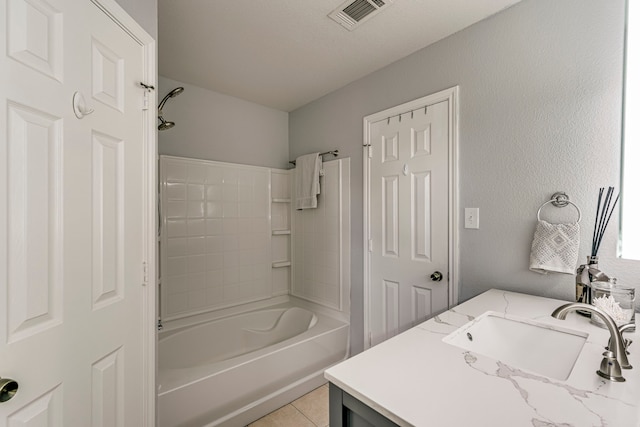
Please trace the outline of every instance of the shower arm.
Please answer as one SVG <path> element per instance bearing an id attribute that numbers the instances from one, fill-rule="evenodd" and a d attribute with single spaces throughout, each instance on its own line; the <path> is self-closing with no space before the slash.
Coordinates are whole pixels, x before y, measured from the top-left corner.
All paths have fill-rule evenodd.
<path id="1" fill-rule="evenodd" d="M 170 94 L 167 94 L 162 100 L 159 105 L 158 108 L 158 113 L 160 116 L 164 113 L 162 113 L 162 109 L 167 101 L 171 98 Z"/>

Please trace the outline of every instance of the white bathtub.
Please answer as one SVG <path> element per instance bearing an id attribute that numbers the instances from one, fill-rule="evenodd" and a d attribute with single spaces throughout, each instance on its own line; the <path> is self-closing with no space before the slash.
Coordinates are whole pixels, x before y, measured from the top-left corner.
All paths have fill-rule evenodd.
<path id="1" fill-rule="evenodd" d="M 159 384 L 158 407 L 160 427 L 240 426 L 248 423 L 323 383 L 322 373 L 328 367 L 346 358 L 348 342 L 348 324 L 327 316 L 287 304 L 240 314 L 160 334 L 158 343 L 159 367 L 158 380 Z"/>

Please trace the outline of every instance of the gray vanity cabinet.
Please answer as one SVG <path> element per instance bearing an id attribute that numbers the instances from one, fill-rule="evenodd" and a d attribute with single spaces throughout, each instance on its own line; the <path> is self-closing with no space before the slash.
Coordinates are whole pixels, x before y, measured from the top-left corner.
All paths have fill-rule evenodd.
<path id="1" fill-rule="evenodd" d="M 399 427 L 399 426 L 373 409 L 333 384 L 329 382 L 330 427 Z"/>

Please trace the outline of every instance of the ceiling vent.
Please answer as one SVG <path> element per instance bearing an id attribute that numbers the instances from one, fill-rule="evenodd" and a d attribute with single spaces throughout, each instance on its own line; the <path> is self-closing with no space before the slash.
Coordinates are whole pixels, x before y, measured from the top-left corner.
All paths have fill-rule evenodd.
<path id="1" fill-rule="evenodd" d="M 349 0 L 341 5 L 327 16 L 332 19 L 348 30 L 351 31 L 392 4 L 392 0 Z"/>

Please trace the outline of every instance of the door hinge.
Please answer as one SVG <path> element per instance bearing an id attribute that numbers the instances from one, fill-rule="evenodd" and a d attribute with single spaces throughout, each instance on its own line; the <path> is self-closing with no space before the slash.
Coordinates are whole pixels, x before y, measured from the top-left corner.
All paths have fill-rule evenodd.
<path id="1" fill-rule="evenodd" d="M 373 252 L 373 241 L 374 240 L 370 239 L 368 241 L 368 250 L 370 253 Z"/>
<path id="2" fill-rule="evenodd" d="M 149 91 L 144 91 L 143 98 L 143 103 L 142 110 L 144 111 L 149 110 Z"/>
<path id="3" fill-rule="evenodd" d="M 152 85 L 148 85 L 142 82 L 139 82 L 139 85 L 144 89 L 144 94 L 142 110 L 148 110 L 149 108 L 149 93 L 154 90 L 156 88 Z"/>
<path id="4" fill-rule="evenodd" d="M 143 286 L 148 284 L 148 265 L 146 261 L 145 260 L 142 264 L 143 274 Z"/>
<path id="5" fill-rule="evenodd" d="M 368 157 L 371 158 L 372 158 L 372 147 L 370 143 L 367 147 L 368 153 Z"/>

